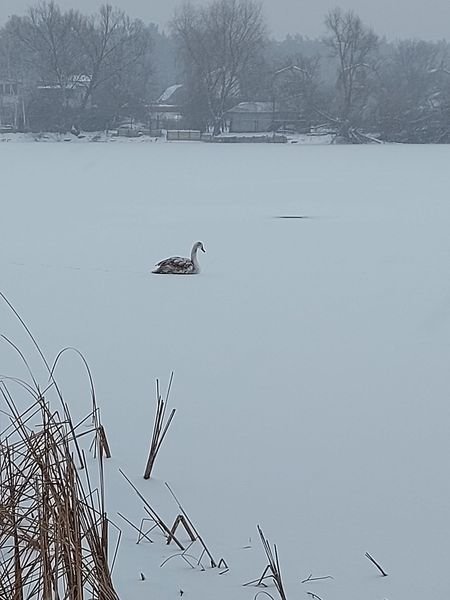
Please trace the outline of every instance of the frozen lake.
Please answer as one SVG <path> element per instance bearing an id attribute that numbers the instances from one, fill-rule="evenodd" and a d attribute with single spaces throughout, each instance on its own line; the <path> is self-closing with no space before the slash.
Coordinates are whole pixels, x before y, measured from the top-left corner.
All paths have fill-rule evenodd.
<path id="1" fill-rule="evenodd" d="M 177 513 L 162 483 L 170 482 L 210 546 L 230 564 L 229 574 L 192 572 L 182 561 L 173 560 L 162 570 L 158 565 L 170 552 L 162 542 L 136 547 L 134 532 L 122 523 L 124 540 L 115 578 L 121 597 L 173 599 L 184 589 L 186 600 L 253 599 L 258 589 L 241 585 L 261 575 L 266 563 L 256 532 L 257 522 L 278 547 L 288 598 L 305 597 L 310 590 L 325 600 L 435 600 L 449 596 L 448 560 L 450 555 L 450 276 L 450 148 L 446 146 L 377 146 L 355 147 L 281 145 L 135 144 L 0 144 L 2 174 L 1 289 L 21 313 L 51 359 L 63 346 L 77 346 L 86 356 L 95 377 L 98 399 L 114 456 L 110 462 L 111 516 L 119 509 L 138 521 L 143 515 L 133 493 L 116 474 L 120 465 L 168 518 Z M 165 384 L 172 369 L 176 373 L 171 403 L 178 411 L 156 465 L 154 482 L 141 480 L 153 423 L 155 377 Z M 194 277 L 162 277 L 149 274 L 154 262 L 173 254 L 186 256 L 195 240 L 202 240 L 208 253 L 200 255 L 202 274 Z M 68 361 L 60 372 L 63 389 L 74 413 L 88 411 L 87 385 L 78 363 Z M 1 332 L 13 338 L 38 366 L 34 353 L 7 308 L 1 306 Z M 6 344 L 0 346 L 1 373 L 25 374 Z M 368 550 L 390 574 L 384 579 L 363 555 Z M 335 579 L 302 585 L 310 573 Z M 279 216 L 308 216 L 304 219 L 283 219 Z"/>

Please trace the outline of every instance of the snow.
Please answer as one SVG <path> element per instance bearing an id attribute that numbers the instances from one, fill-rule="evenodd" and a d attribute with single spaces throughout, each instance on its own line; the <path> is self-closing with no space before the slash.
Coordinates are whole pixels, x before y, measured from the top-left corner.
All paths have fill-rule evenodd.
<path id="1" fill-rule="evenodd" d="M 272 102 L 241 102 L 228 111 L 228 113 L 274 113 L 274 107 Z"/>
<path id="2" fill-rule="evenodd" d="M 260 589 L 241 585 L 261 575 L 267 563 L 255 528 L 258 523 L 278 550 L 288 599 L 306 597 L 309 590 L 325 600 L 418 600 L 447 597 L 450 591 L 448 572 L 450 508 L 449 445 L 450 252 L 448 187 L 450 149 L 446 146 L 377 146 L 169 144 L 21 144 L 0 144 L 2 179 L 1 289 L 25 319 L 50 359 L 64 346 L 75 346 L 84 353 L 94 374 L 98 400 L 113 456 L 107 463 L 109 516 L 124 530 L 114 578 L 121 599 L 178 598 L 201 600 L 252 599 Z M 118 510 L 137 524 L 145 515 L 140 501 L 117 469 L 122 468 L 158 512 L 171 524 L 179 511 L 163 482 L 169 482 L 216 558 L 224 557 L 231 570 L 220 576 L 218 569 L 193 570 L 178 557 L 158 566 L 177 551 L 153 531 L 154 544 L 136 544 L 136 532 L 117 516 Z M 171 369 L 176 373 L 169 406 L 178 409 L 149 482 L 142 479 L 153 425 L 155 377 L 166 385 Z M 66 357 L 58 371 L 62 389 L 75 415 L 89 411 L 89 387 L 78 360 Z M 207 253 L 200 257 L 202 274 L 191 277 L 151 276 L 152 264 L 169 255 L 187 255 L 195 240 L 203 240 Z M 40 377 L 46 381 L 35 352 L 6 306 L 0 307 L 1 331 L 20 345 Z M 1 372 L 25 377 L 24 369 L 7 344 L 0 345 Z M 367 550 L 390 575 L 383 578 L 364 555 Z M 334 579 L 300 584 L 310 574 Z M 286 215 L 310 218 L 279 219 Z"/>
<path id="3" fill-rule="evenodd" d="M 41 133 L 19 133 L 11 132 L 4 134 L 0 134 L 0 143 L 28 143 L 32 142 L 45 143 L 51 143 L 60 142 L 76 144 L 83 143 L 143 143 L 156 142 L 159 138 L 142 135 L 144 136 L 136 138 L 121 137 L 117 136 L 117 130 L 112 130 L 109 132 L 102 131 L 94 132 L 84 132 L 78 137 L 68 132 L 64 134 L 60 133 L 45 132 Z"/>
<path id="4" fill-rule="evenodd" d="M 161 95 L 158 100 L 158 104 L 163 104 L 167 102 L 175 92 L 183 86 L 182 84 L 176 84 L 167 88 Z"/>
<path id="5" fill-rule="evenodd" d="M 11 132 L 0 134 L 0 143 L 28 143 L 32 142 L 47 143 L 63 142 L 76 144 L 83 143 L 143 143 L 166 142 L 165 136 L 160 138 L 144 135 L 137 137 L 116 136 L 116 129 L 109 132 L 102 131 L 94 132 L 84 132 L 78 137 L 69 133 L 64 134 L 47 132 L 43 133 L 19 133 Z M 281 135 L 286 135 L 289 143 L 326 145 L 332 143 L 335 136 L 332 134 L 307 134 L 290 133 Z M 271 132 L 256 132 L 252 133 L 223 133 L 218 137 L 245 137 L 249 138 L 260 137 L 267 137 Z"/>

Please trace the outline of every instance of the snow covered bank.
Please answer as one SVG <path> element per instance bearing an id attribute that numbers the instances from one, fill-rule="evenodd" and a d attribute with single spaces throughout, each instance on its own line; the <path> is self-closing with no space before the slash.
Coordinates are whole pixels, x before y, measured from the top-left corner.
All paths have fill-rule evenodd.
<path id="1" fill-rule="evenodd" d="M 166 142 L 165 136 L 161 137 L 152 137 L 145 135 L 134 137 L 119 136 L 111 132 L 82 132 L 78 137 L 70 133 L 64 134 L 46 132 L 42 133 L 6 133 L 0 134 L 0 143 L 35 142 L 47 143 L 52 142 L 79 143 L 93 142 L 100 143 L 110 142 L 119 143 L 131 143 Z M 328 144 L 332 142 L 333 135 L 319 135 L 293 134 L 287 136 L 288 143 L 313 144 Z M 247 138 L 258 137 L 259 134 L 229 134 L 233 137 Z M 259 137 L 267 138 L 267 134 L 261 134 Z M 227 133 L 220 137 L 229 137 Z"/>

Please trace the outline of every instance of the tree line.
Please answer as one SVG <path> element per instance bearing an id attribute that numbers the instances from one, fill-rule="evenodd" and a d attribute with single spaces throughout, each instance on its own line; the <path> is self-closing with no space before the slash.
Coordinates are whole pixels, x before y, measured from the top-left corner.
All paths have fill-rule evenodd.
<path id="1" fill-rule="evenodd" d="M 254 0 L 213 0 L 205 6 L 183 4 L 175 12 L 166 33 L 153 24 L 131 19 L 124 11 L 106 4 L 94 15 L 86 15 L 77 10 L 63 10 L 54 2 L 39 2 L 22 16 L 12 15 L 0 30 L 0 81 L 20 82 L 24 103 L 23 129 L 64 130 L 75 124 L 84 129 L 102 129 L 113 126 L 124 116 L 146 121 L 150 104 L 170 85 L 183 83 L 183 106 L 184 126 L 218 133 L 223 129 L 227 110 L 242 101 L 269 102 L 277 113 L 289 115 L 291 123 L 333 131 L 345 140 L 355 142 L 376 138 L 393 141 L 438 143 L 450 141 L 450 77 L 449 46 L 446 41 L 432 42 L 416 39 L 390 42 L 379 36 L 354 12 L 335 8 L 324 15 L 323 36 L 312 40 L 299 34 L 278 41 L 270 37 L 261 4 Z M 274 119 L 273 128 L 281 126 Z"/>

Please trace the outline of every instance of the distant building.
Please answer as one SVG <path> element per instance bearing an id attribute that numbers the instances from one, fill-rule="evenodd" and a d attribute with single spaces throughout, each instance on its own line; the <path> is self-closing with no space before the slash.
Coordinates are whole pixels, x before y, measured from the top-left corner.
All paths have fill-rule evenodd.
<path id="1" fill-rule="evenodd" d="M 70 108 L 76 108 L 80 106 L 90 81 L 89 77 L 82 75 L 76 76 L 70 78 L 67 83 L 63 86 L 59 84 L 44 84 L 38 85 L 36 89 L 39 97 L 44 101 L 62 104 Z"/>
<path id="2" fill-rule="evenodd" d="M 24 104 L 20 82 L 13 80 L 0 79 L 0 127 L 16 129 L 23 125 L 24 121 Z"/>
<path id="3" fill-rule="evenodd" d="M 290 130 L 300 132 L 305 132 L 309 131 L 309 126 L 302 114 L 293 111 L 272 102 L 242 102 L 226 112 L 226 119 L 230 133 L 250 133 L 274 131 L 283 131 Z"/>
<path id="4" fill-rule="evenodd" d="M 148 112 L 150 124 L 150 128 L 155 130 L 163 128 L 164 129 L 177 128 L 179 123 L 183 118 L 183 107 L 185 100 L 185 92 L 183 84 L 176 84 L 166 88 L 156 101 L 148 106 Z"/>
<path id="5" fill-rule="evenodd" d="M 242 102 L 226 112 L 226 118 L 228 122 L 228 126 L 230 133 L 259 132 L 266 132 L 271 129 L 274 119 L 274 107 L 272 102 Z"/>

